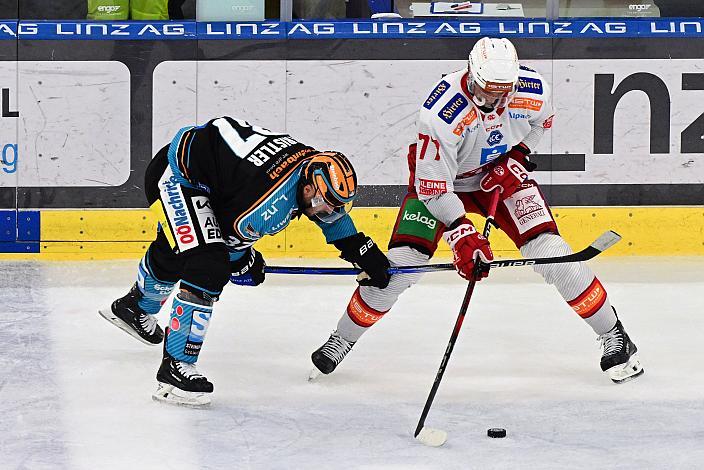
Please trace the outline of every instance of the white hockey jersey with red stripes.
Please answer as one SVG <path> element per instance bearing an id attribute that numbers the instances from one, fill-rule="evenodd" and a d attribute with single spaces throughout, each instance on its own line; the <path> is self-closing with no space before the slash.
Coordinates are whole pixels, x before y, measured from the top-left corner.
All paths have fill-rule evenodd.
<path id="1" fill-rule="evenodd" d="M 464 69 L 447 75 L 432 88 L 423 104 L 420 112 L 417 141 L 415 186 L 420 199 L 428 199 L 446 192 L 471 192 L 479 189 L 479 182 L 488 168 L 487 164 L 523 140 L 530 131 L 532 126 L 551 127 L 553 114 L 549 88 L 542 76 L 534 70 L 520 66 L 518 89 L 506 108 L 497 109 L 490 113 L 484 113 L 473 103 L 468 92 L 466 80 L 468 72 Z"/>

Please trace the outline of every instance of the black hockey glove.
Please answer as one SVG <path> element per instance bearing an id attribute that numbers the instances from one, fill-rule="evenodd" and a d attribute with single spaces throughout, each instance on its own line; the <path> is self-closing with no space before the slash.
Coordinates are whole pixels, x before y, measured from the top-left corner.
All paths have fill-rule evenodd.
<path id="1" fill-rule="evenodd" d="M 264 282 L 265 278 L 265 262 L 260 252 L 250 247 L 248 252 L 238 260 L 230 262 L 231 270 L 230 282 L 237 285 L 256 286 Z"/>
<path id="2" fill-rule="evenodd" d="M 369 277 L 358 277 L 358 281 L 360 285 L 368 285 L 383 289 L 387 287 L 389 282 L 390 276 L 388 272 L 390 264 L 387 258 L 370 237 L 365 236 L 362 232 L 356 234 L 333 242 L 336 248 L 340 250 L 341 254 L 341 258 L 352 263 L 364 271 Z"/>

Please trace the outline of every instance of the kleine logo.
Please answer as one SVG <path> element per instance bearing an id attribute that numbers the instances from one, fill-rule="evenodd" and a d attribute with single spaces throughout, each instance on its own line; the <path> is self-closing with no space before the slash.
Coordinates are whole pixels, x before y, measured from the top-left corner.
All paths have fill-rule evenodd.
<path id="1" fill-rule="evenodd" d="M 439 180 L 431 180 L 419 178 L 419 195 L 425 195 L 430 196 L 442 194 L 447 192 L 447 186 L 445 181 Z"/>

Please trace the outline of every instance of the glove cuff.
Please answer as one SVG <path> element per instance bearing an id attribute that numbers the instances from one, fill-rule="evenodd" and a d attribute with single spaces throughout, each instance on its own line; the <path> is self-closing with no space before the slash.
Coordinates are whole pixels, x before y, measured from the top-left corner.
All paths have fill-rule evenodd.
<path id="1" fill-rule="evenodd" d="M 358 251 L 361 246 L 365 244 L 367 237 L 362 231 L 355 234 L 341 239 L 333 241 L 332 244 L 341 252 L 341 258 L 353 263 L 357 261 L 359 255 Z"/>
<path id="2" fill-rule="evenodd" d="M 511 150 L 514 151 L 520 152 L 523 156 L 527 156 L 532 152 L 529 148 L 525 143 L 521 142 L 514 146 L 513 146 Z"/>
<path id="3" fill-rule="evenodd" d="M 231 273 L 235 276 L 239 276 L 243 275 L 247 273 L 254 263 L 255 257 L 255 253 L 254 249 L 250 247 L 246 253 L 240 258 L 234 261 L 230 261 L 230 269 Z"/>
<path id="4" fill-rule="evenodd" d="M 468 224 L 473 226 L 473 223 L 466 217 L 460 217 L 451 224 L 445 228 L 445 232 L 447 232 L 455 229 L 459 226 L 463 224 Z"/>

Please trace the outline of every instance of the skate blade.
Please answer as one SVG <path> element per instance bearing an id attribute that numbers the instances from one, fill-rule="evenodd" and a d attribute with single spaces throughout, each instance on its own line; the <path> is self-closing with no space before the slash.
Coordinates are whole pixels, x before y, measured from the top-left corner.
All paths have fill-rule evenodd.
<path id="1" fill-rule="evenodd" d="M 147 345 L 152 346 L 156 346 L 159 344 L 152 343 L 148 341 L 143 338 L 136 332 L 126 323 L 121 319 L 113 314 L 112 310 L 110 306 L 106 308 L 98 310 L 99 315 L 134 338 Z"/>
<path id="2" fill-rule="evenodd" d="M 184 407 L 198 408 L 210 405 L 211 400 L 208 394 L 200 392 L 190 392 L 182 390 L 170 384 L 158 382 L 158 387 L 155 393 L 152 394 L 152 400 Z"/>
<path id="3" fill-rule="evenodd" d="M 322 374 L 321 371 L 314 367 L 310 372 L 308 376 L 308 380 L 309 382 L 313 382 L 317 380 Z"/>
<path id="4" fill-rule="evenodd" d="M 613 382 L 619 384 L 627 382 L 636 378 L 643 374 L 644 370 L 638 358 L 637 354 L 633 354 L 627 363 L 615 366 L 607 370 L 606 372 Z"/>

